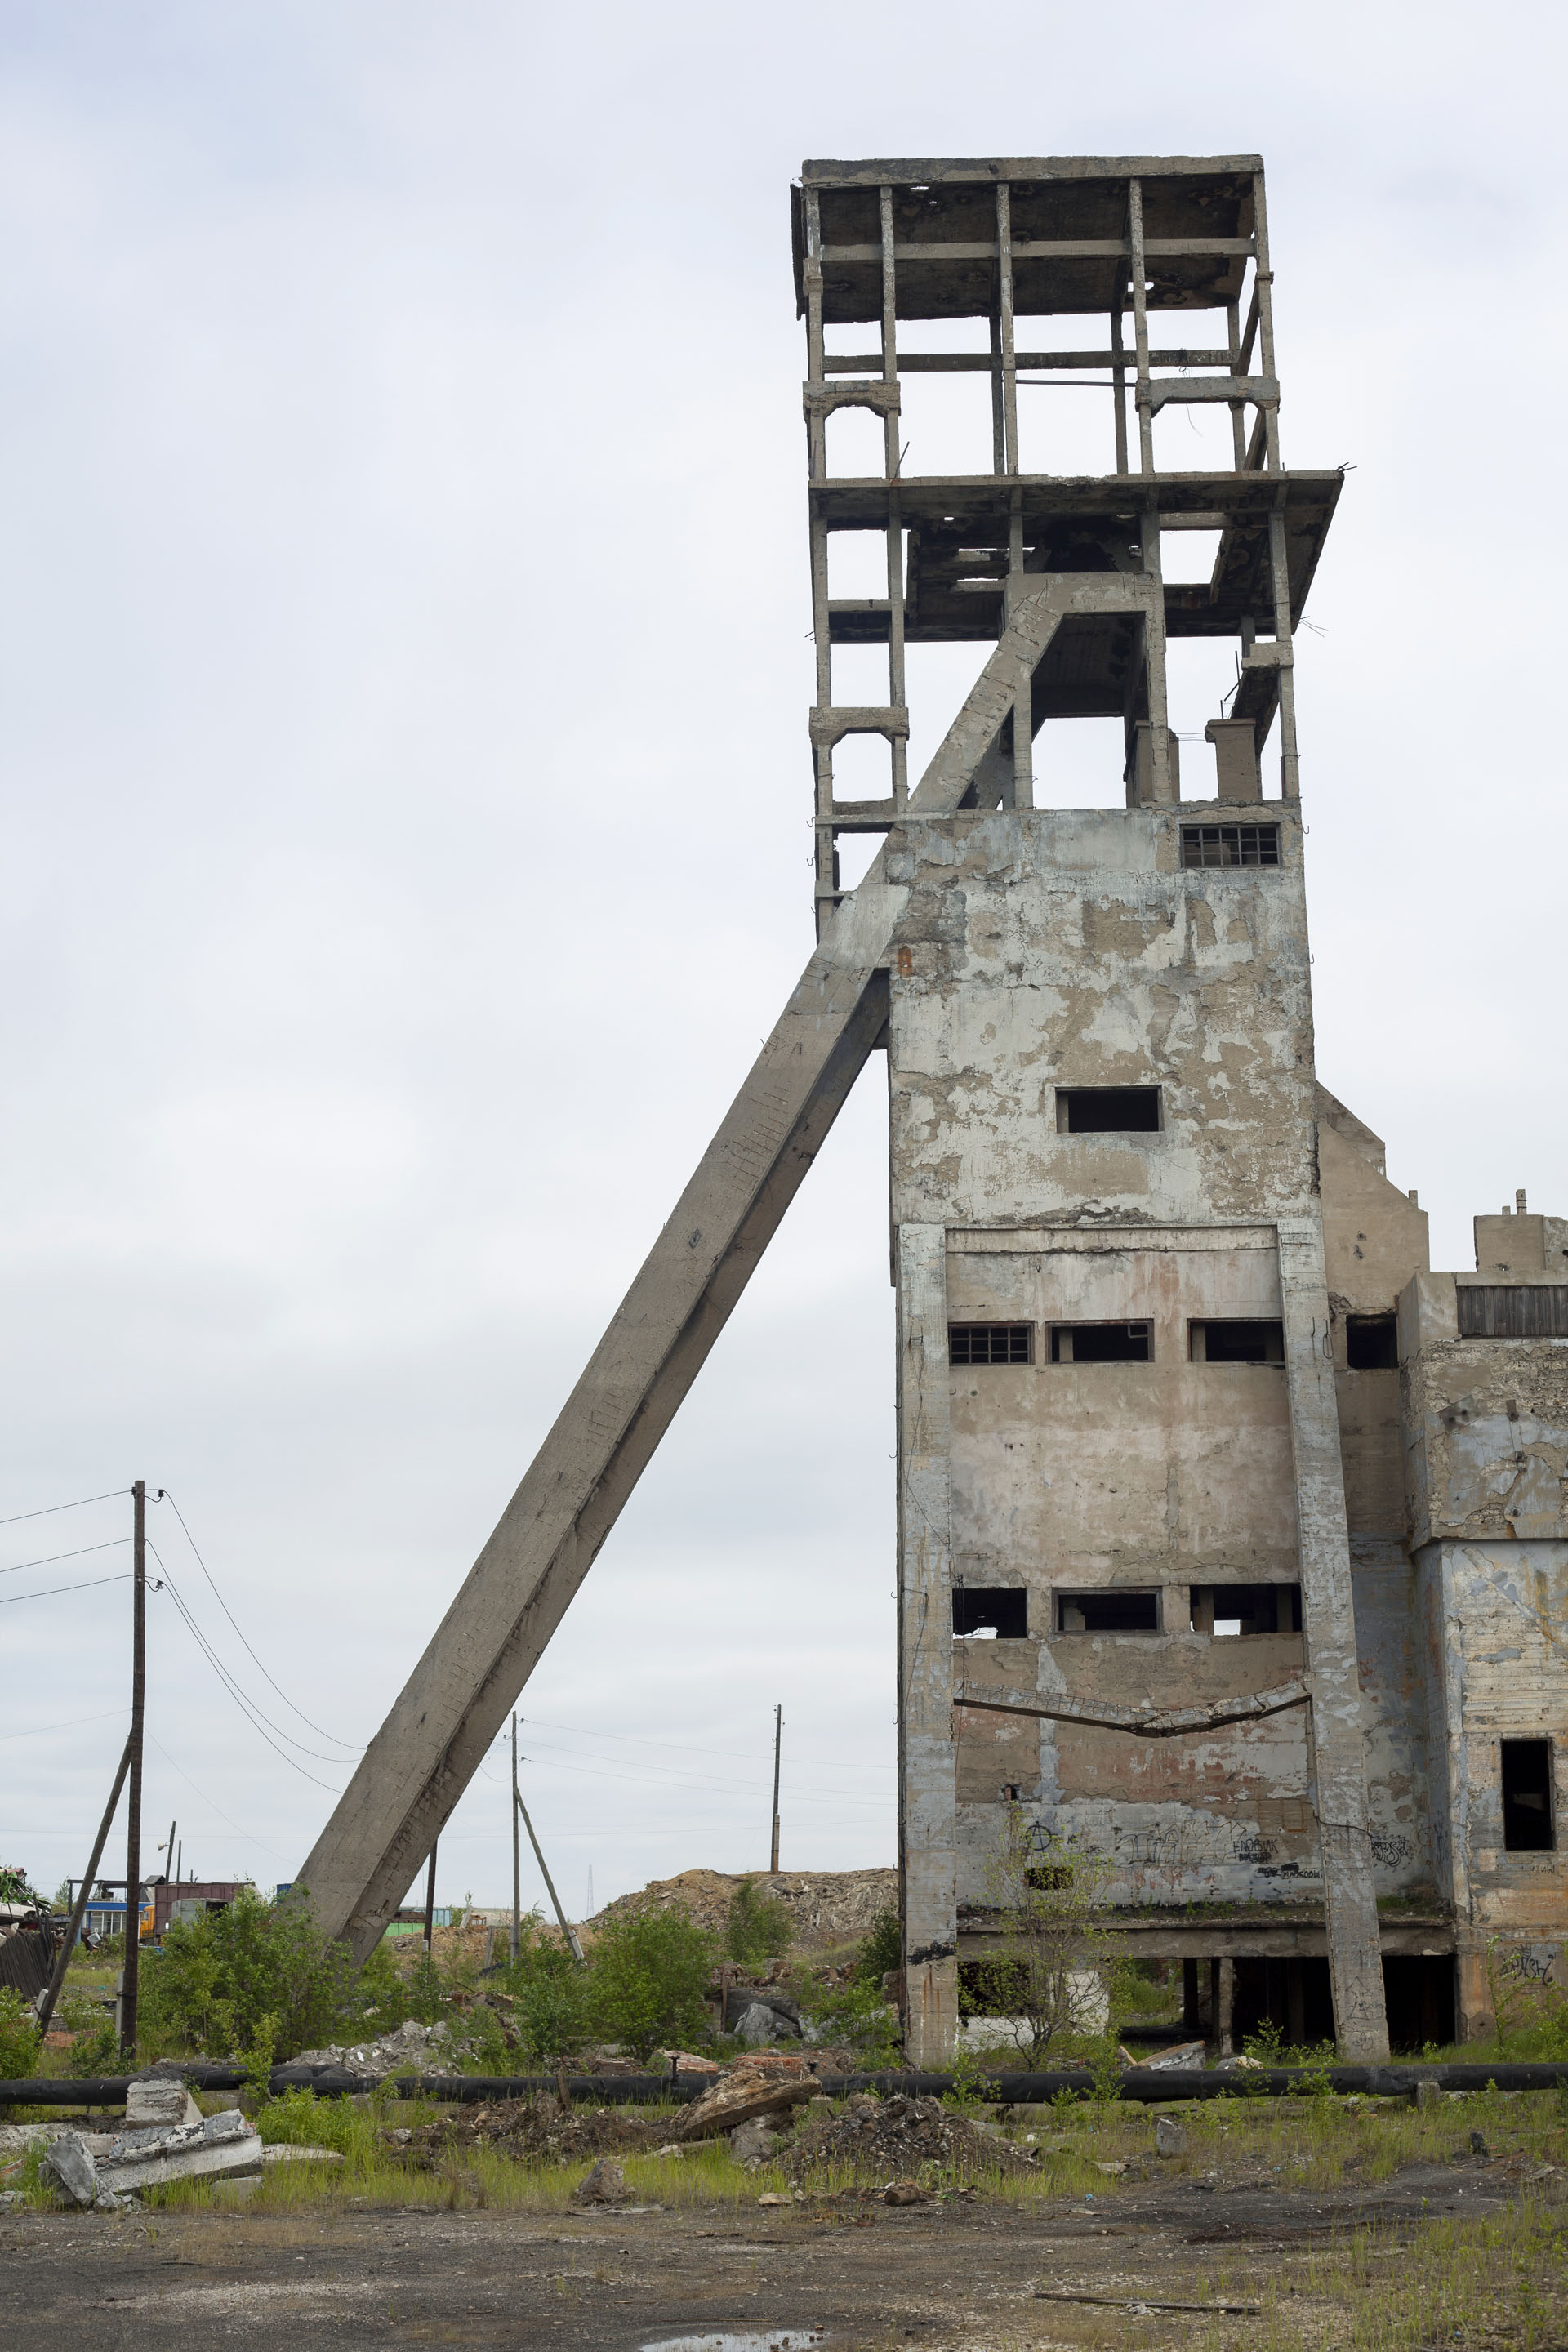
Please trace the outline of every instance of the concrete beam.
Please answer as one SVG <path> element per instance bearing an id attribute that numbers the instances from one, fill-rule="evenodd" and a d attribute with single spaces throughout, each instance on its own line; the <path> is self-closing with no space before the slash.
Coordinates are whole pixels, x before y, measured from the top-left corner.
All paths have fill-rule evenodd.
<path id="1" fill-rule="evenodd" d="M 1279 1235 L 1284 1340 L 1297 1508 L 1303 1635 L 1312 1693 L 1313 1800 L 1321 1843 L 1331 1979 L 1340 2055 L 1351 2063 L 1373 2063 L 1388 2054 L 1365 1771 L 1365 1755 L 1342 1471 L 1321 1224 L 1314 1218 L 1279 1222 Z"/>

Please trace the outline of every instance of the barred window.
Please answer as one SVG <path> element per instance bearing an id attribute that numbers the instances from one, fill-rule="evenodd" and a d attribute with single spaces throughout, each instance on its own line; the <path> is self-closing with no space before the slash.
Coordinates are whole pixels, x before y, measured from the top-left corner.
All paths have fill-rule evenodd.
<path id="1" fill-rule="evenodd" d="M 1027 1364 L 1033 1362 L 1033 1325 L 1026 1323 L 966 1323 L 949 1326 L 950 1362 L 954 1365 Z"/>
<path id="2" fill-rule="evenodd" d="M 1280 863 L 1279 828 L 1276 824 L 1222 824 L 1184 825 L 1182 829 L 1182 864 L 1184 868 L 1278 867 Z"/>

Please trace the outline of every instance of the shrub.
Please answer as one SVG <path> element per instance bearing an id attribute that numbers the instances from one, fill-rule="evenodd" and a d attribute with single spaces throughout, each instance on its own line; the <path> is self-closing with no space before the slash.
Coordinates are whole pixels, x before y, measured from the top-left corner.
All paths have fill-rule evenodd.
<path id="1" fill-rule="evenodd" d="M 898 2011 L 882 1997 L 879 1971 L 873 1975 L 859 1967 L 837 1987 L 803 1986 L 800 1996 L 810 2020 L 813 2039 L 855 2049 L 871 2071 L 891 2067 L 899 2057 L 902 2029 Z"/>
<path id="2" fill-rule="evenodd" d="M 0 2080 L 22 2080 L 33 2077 L 37 2072 L 40 2038 L 35 2011 L 19 1992 L 10 1987 L 0 1987 Z"/>
<path id="3" fill-rule="evenodd" d="M 492 1980 L 512 2000 L 511 2020 L 522 2053 L 531 2059 L 548 2060 L 570 2054 L 580 2045 L 587 2032 L 589 1973 L 563 1945 L 542 1936 L 537 1916 L 523 1917 L 519 1958 Z"/>
<path id="4" fill-rule="evenodd" d="M 593 1951 L 586 1987 L 586 2022 L 606 2039 L 627 2044 L 645 2059 L 658 2044 L 688 2042 L 708 2030 L 708 2018 L 703 1997 L 716 1958 L 716 1939 L 679 1909 L 663 1912 L 615 1911 L 605 1921 Z"/>
<path id="5" fill-rule="evenodd" d="M 879 1985 L 884 1974 L 899 1970 L 903 1965 L 901 1925 L 898 1912 L 889 1907 L 878 1913 L 857 1951 L 855 1964 L 857 1974 Z"/>
<path id="6" fill-rule="evenodd" d="M 272 1907 L 249 1890 L 242 1890 L 225 1911 L 169 1927 L 160 1953 L 143 1955 L 140 2022 L 147 2037 L 218 2055 L 255 2046 L 268 2019 L 274 2021 L 276 2061 L 285 2063 L 303 2049 L 363 2033 L 385 2032 L 406 2013 L 402 1987 L 388 1956 L 379 1951 L 357 1972 L 345 1945 L 328 1940 L 317 1924 L 308 1898 Z"/>
<path id="7" fill-rule="evenodd" d="M 755 1876 L 743 1877 L 730 1904 L 725 1936 L 725 1948 L 730 1958 L 743 1966 L 752 1966 L 786 1953 L 794 1938 L 794 1927 L 787 1906 L 778 1899 L 760 1893 Z"/>

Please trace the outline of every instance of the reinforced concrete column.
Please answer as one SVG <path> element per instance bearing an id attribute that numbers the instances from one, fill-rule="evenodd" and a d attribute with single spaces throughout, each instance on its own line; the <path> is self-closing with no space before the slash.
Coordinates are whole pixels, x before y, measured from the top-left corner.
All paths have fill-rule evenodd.
<path id="1" fill-rule="evenodd" d="M 942 2069 L 952 2062 L 957 2022 L 956 1773 L 953 1734 L 949 1374 L 944 1225 L 901 1225 L 898 1234 L 899 1363 L 898 1400 L 899 1716 L 900 1825 L 908 2059 L 916 2070 Z"/>
<path id="2" fill-rule="evenodd" d="M 1339 2049 L 1347 2063 L 1371 2063 L 1388 2056 L 1388 2048 L 1365 1775 L 1365 1759 L 1346 1514 L 1321 1225 L 1317 1218 L 1282 1221 L 1278 1229 L 1285 1350 L 1297 1507 L 1305 1663 L 1312 1682 L 1311 1718 L 1313 1794 L 1321 1853 L 1328 1952 Z"/>

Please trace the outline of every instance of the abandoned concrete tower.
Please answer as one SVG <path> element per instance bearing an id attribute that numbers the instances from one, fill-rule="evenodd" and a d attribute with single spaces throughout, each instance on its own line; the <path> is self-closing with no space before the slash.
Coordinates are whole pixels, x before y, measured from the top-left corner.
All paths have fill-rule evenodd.
<path id="1" fill-rule="evenodd" d="M 1262 168 L 1257 157 L 809 163 L 795 194 L 795 283 L 806 330 L 818 949 L 632 1290 L 302 1872 L 329 1922 L 368 1949 L 504 1718 L 869 1056 L 886 1048 L 899 1376 L 900 1799 L 910 2058 L 929 2066 L 952 2052 L 963 1963 L 986 1947 L 986 1864 L 1007 1802 L 1107 1858 L 1109 1923 L 1130 1954 L 1183 1961 L 1191 2021 L 1223 2044 L 1270 2014 L 1292 2041 L 1334 2032 L 1348 2057 L 1481 2031 L 1502 1982 L 1563 1974 L 1564 1881 L 1556 1840 L 1568 1712 L 1568 1223 L 1517 1211 L 1477 1219 L 1477 1272 L 1431 1275 L 1424 1213 L 1386 1180 L 1380 1139 L 1316 1081 L 1294 692 L 1294 636 L 1342 479 L 1284 465 Z M 915 788 L 908 781 L 907 648 L 973 642 L 978 677 Z M 1167 644 L 1181 637 L 1233 641 L 1237 683 L 1183 762 L 1167 719 Z M 977 376 L 973 456 L 960 471 L 901 471 L 919 385 Z M 1119 721 L 1121 751 L 1092 808 L 1036 807 L 1057 720 Z M 1091 399 L 1103 419 L 1103 471 L 1060 471 L 1052 436 Z M 836 696 L 838 648 L 886 648 L 885 698 Z M 835 595 L 836 553 L 884 544 L 879 595 Z M 1210 533 L 1210 576 L 1164 582 L 1169 553 L 1184 532 Z M 879 789 L 848 798 L 847 739 L 880 739 Z M 839 887 L 839 835 L 886 836 L 858 887 Z M 1193 471 L 1192 404 L 1207 404 L 1225 440 Z"/>

